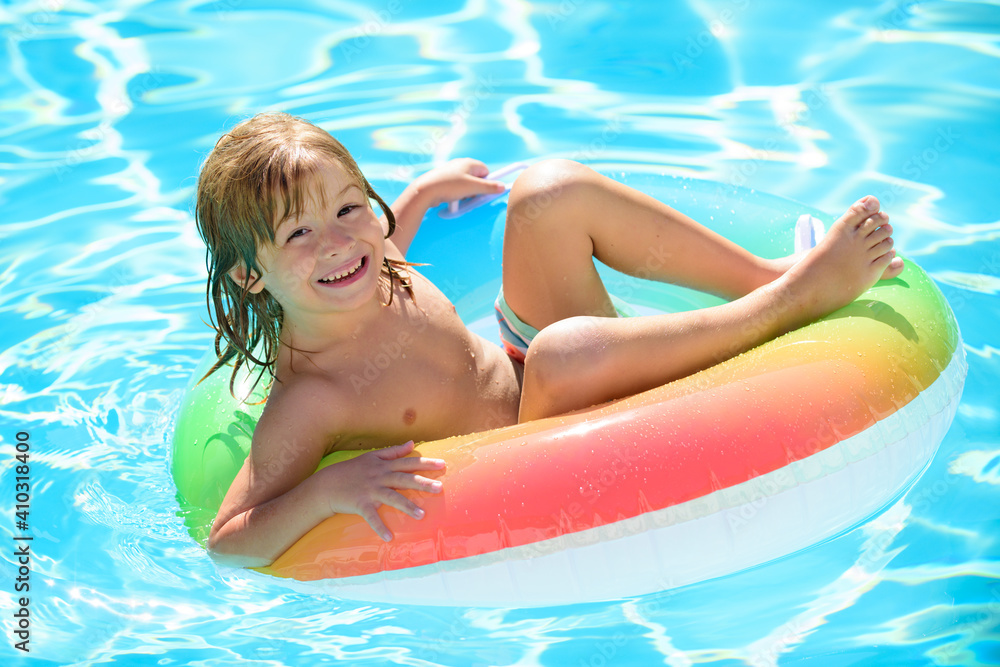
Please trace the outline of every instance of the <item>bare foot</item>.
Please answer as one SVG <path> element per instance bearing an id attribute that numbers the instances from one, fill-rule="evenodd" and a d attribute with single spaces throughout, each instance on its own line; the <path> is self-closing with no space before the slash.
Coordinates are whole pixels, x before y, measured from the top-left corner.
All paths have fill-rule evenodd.
<path id="1" fill-rule="evenodd" d="M 802 306 L 804 319 L 811 321 L 848 304 L 881 279 L 889 279 L 897 276 L 903 271 L 903 260 L 895 257 L 888 215 L 878 209 L 880 205 L 875 196 L 866 196 L 851 206 L 832 226 L 820 243 L 802 258 L 791 257 L 776 261 L 792 260 L 781 280 L 785 284 L 793 300 Z"/>
<path id="2" fill-rule="evenodd" d="M 784 274 L 789 269 L 807 256 L 812 252 L 812 248 L 794 254 L 772 260 L 768 260 L 770 269 L 776 273 L 778 277 Z"/>

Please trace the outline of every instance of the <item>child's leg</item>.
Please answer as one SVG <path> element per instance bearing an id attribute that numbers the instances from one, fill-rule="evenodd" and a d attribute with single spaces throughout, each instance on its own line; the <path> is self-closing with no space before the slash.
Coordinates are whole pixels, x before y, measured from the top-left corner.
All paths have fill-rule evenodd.
<path id="1" fill-rule="evenodd" d="M 592 257 L 625 274 L 683 285 L 732 299 L 740 297 L 779 276 L 788 265 L 759 258 L 672 208 L 643 193 L 605 177 L 580 164 L 565 160 L 550 160 L 532 166 L 519 177 L 511 191 L 504 245 L 504 292 L 510 306 L 521 319 L 539 329 L 572 315 L 616 315 L 594 266 Z"/>
<path id="2" fill-rule="evenodd" d="M 772 261 L 760 259 L 660 202 L 575 163 L 549 160 L 524 172 L 511 193 L 504 247 L 504 294 L 509 306 L 524 322 L 543 330 L 531 345 L 526 365 L 520 417 L 522 421 L 575 409 L 641 391 L 710 366 L 850 302 L 881 276 L 897 275 L 902 265 L 897 261 L 891 269 L 891 228 L 872 197 L 874 209 L 868 210 L 859 202 L 836 223 L 820 247 L 789 271 L 790 260 Z M 594 266 L 592 256 L 622 272 L 683 284 L 737 299 L 717 307 L 691 312 L 619 320 Z"/>

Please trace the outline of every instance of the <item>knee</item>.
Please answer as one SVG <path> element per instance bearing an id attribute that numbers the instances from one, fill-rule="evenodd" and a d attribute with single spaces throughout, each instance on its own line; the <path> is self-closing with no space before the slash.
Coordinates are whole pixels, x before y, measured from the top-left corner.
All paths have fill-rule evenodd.
<path id="1" fill-rule="evenodd" d="M 600 352 L 605 346 L 603 331 L 597 324 L 597 317 L 577 316 L 558 321 L 542 330 L 531 343 L 526 356 L 524 373 L 524 392 L 536 406 L 545 406 L 537 416 L 554 415 L 590 405 L 589 397 L 594 393 L 594 384 L 599 382 L 605 358 Z"/>
<path id="2" fill-rule="evenodd" d="M 519 175 L 510 192 L 508 203 L 508 220 L 514 219 L 520 222 L 536 222 L 548 219 L 555 203 L 568 204 L 578 198 L 574 195 L 580 188 L 585 187 L 588 181 L 594 173 L 591 169 L 575 161 L 564 159 L 547 159 L 534 164 Z"/>

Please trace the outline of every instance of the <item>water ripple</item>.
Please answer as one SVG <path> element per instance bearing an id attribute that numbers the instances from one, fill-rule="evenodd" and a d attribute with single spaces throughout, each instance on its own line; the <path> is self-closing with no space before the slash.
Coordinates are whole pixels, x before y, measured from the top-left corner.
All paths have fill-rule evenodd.
<path id="1" fill-rule="evenodd" d="M 44 658 L 58 663 L 305 664 L 332 657 L 356 664 L 696 664 L 714 661 L 765 664 L 837 658 L 949 664 L 982 660 L 997 639 L 996 494 L 1000 467 L 995 393 L 997 296 L 1000 282 L 998 165 L 988 151 L 1000 141 L 1000 70 L 997 66 L 1000 12 L 994 2 L 932 2 L 837 6 L 710 0 L 675 3 L 526 2 L 507 0 L 367 4 L 165 0 L 157 3 L 0 3 L 0 28 L 7 37 L 0 104 L 0 315 L 0 419 L 32 432 L 37 603 L 33 626 Z M 204 313 L 204 252 L 191 220 L 194 174 L 221 130 L 243 115 L 271 107 L 306 114 L 336 134 L 390 191 L 433 164 L 467 153 L 496 164 L 553 154 L 627 172 L 691 174 L 775 193 L 836 213 L 864 192 L 875 192 L 892 216 L 899 247 L 929 270 L 956 312 L 970 353 L 970 377 L 954 429 L 924 479 L 889 514 L 809 552 L 722 580 L 629 601 L 536 610 L 429 609 L 406 606 L 369 606 L 321 595 L 292 594 L 271 579 L 218 568 L 188 534 L 178 512 L 168 465 L 172 420 L 192 368 L 210 341 Z M 0 456 L 14 456 L 9 434 L 0 433 Z M 9 578 L 13 565 L 8 554 L 0 563 Z"/>

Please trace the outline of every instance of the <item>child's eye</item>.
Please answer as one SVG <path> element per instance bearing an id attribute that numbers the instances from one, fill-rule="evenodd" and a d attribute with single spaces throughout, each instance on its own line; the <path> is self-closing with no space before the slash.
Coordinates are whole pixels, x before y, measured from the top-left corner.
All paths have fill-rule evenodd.
<path id="1" fill-rule="evenodd" d="M 296 237 L 304 235 L 308 231 L 304 228 L 300 228 L 295 230 L 288 236 L 287 241 L 290 241 Z"/>
<path id="2" fill-rule="evenodd" d="M 345 216 L 358 207 L 358 205 L 354 204 L 349 204 L 341 208 L 338 212 L 338 217 Z"/>

